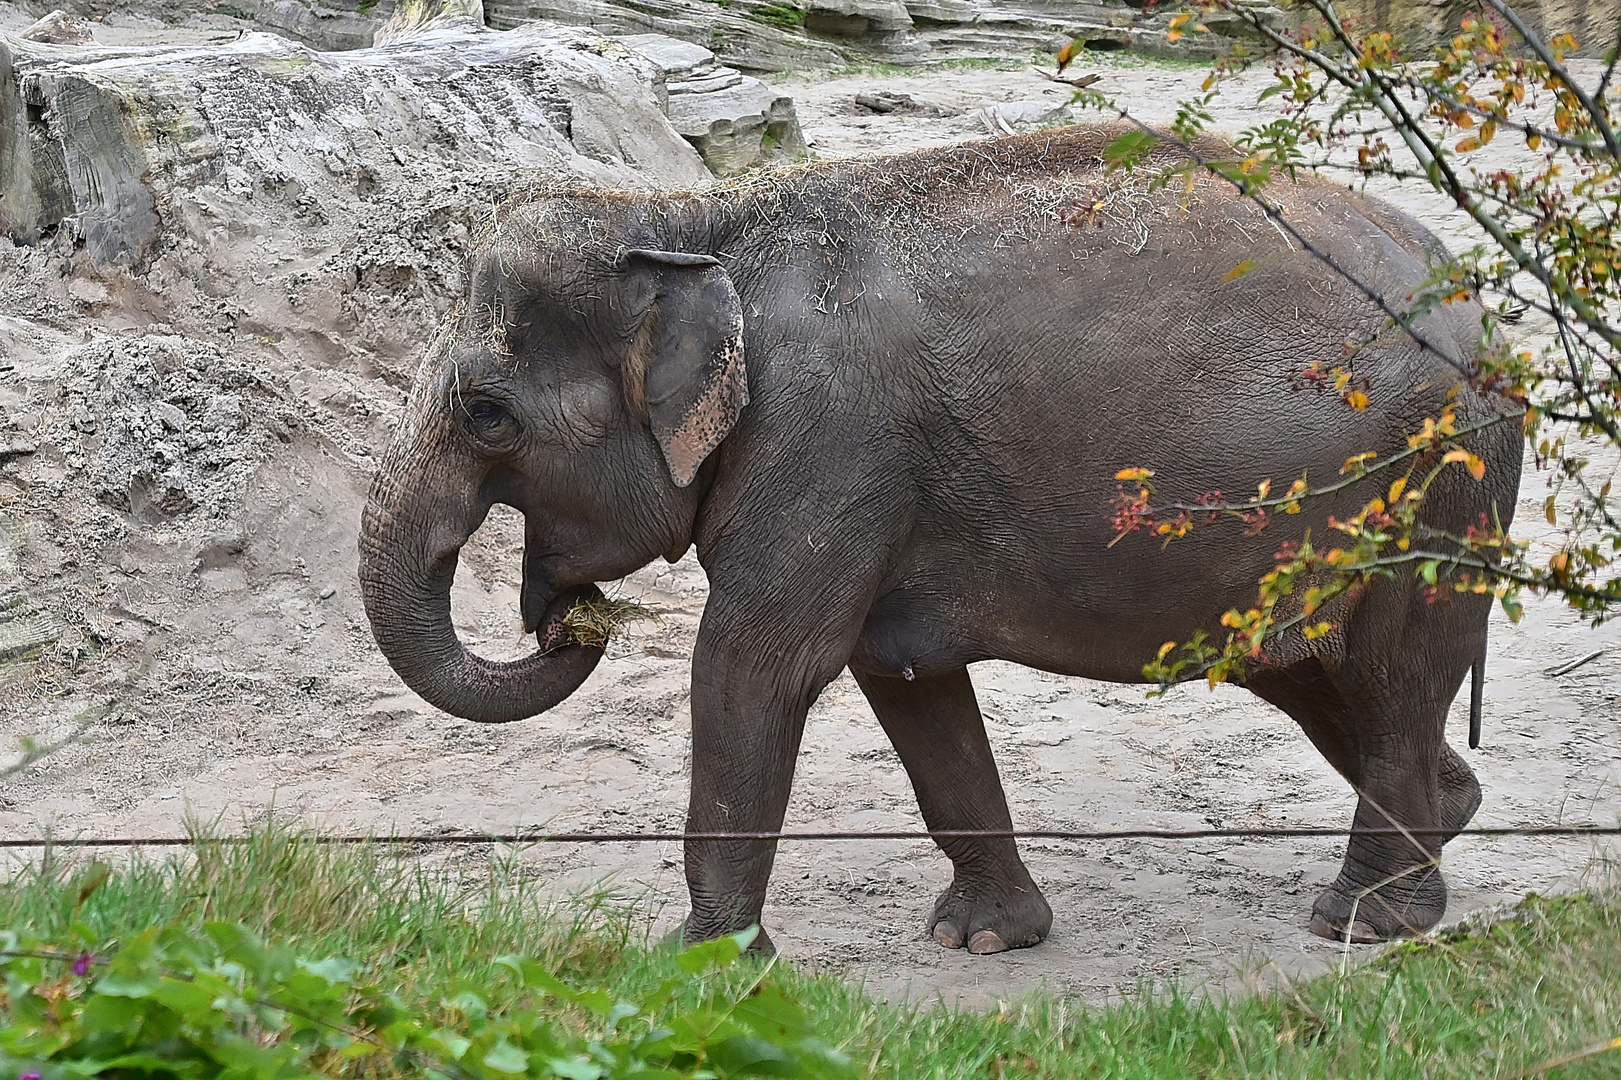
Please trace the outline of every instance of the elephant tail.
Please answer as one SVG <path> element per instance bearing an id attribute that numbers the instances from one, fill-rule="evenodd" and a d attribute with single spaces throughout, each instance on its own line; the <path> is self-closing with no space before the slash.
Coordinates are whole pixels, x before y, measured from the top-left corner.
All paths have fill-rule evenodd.
<path id="1" fill-rule="evenodd" d="M 1472 666 L 1468 745 L 1470 749 L 1478 749 L 1481 737 L 1484 681 L 1485 683 L 1485 651 L 1483 646 L 1481 653 L 1475 659 Z"/>

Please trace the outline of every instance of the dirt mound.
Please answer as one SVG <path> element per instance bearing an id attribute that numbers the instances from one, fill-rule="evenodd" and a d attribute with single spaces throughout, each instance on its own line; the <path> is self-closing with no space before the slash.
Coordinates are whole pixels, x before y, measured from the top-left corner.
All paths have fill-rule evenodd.
<path id="1" fill-rule="evenodd" d="M 60 399 L 40 435 L 68 459 L 83 462 L 84 480 L 99 503 L 151 526 L 185 516 L 221 521 L 232 516 L 256 465 L 268 457 L 277 435 L 284 444 L 302 421 L 286 405 L 286 389 L 269 386 L 264 377 L 229 359 L 220 345 L 164 334 L 132 339 L 106 339 L 77 347 L 64 356 Z M 78 478 L 72 473 L 64 478 L 70 484 Z"/>

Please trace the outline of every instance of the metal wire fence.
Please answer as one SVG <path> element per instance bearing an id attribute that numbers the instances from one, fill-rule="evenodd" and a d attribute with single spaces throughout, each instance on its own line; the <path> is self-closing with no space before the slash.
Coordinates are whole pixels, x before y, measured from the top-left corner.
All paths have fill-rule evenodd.
<path id="1" fill-rule="evenodd" d="M 1085 830 L 923 830 L 671 832 L 547 832 L 539 830 L 503 833 L 449 832 L 422 834 L 379 833 L 326 835 L 312 834 L 303 839 L 316 844 L 392 844 L 397 845 L 646 843 L 700 841 L 903 841 L 969 839 L 1100 841 L 1144 839 L 1172 840 L 1298 838 L 1343 838 L 1352 836 L 1539 837 L 1621 837 L 1621 826 L 1564 825 L 1481 827 L 1460 829 L 1420 828 L 1357 828 L 1302 826 L 1174 829 L 1153 827 Z M 253 836 L 219 836 L 97 837 L 79 835 L 30 839 L 0 838 L 0 849 L 59 847 L 100 847 L 117 848 L 190 846 L 199 844 L 252 842 Z"/>

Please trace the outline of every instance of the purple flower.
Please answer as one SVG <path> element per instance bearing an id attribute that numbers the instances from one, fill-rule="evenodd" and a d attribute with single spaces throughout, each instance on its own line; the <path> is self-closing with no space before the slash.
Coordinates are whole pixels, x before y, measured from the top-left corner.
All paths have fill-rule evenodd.
<path id="1" fill-rule="evenodd" d="M 30 1070 L 19 1073 L 18 1080 L 41 1080 L 41 1073 L 36 1070 Z"/>
<path id="2" fill-rule="evenodd" d="M 72 974 L 82 977 L 88 974 L 95 958 L 89 953 L 81 955 L 74 960 L 71 966 Z M 26 1074 L 18 1080 L 30 1080 Z M 33 1080 L 39 1080 L 36 1075 Z"/>

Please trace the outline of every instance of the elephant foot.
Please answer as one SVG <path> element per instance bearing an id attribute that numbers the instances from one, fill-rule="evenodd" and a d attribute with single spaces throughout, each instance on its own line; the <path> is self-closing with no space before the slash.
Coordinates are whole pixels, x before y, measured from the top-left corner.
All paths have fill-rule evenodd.
<path id="1" fill-rule="evenodd" d="M 989 954 L 1036 945 L 1043 940 L 1051 928 L 1052 914 L 1050 907 L 1034 884 L 1027 879 L 1022 885 L 980 882 L 970 883 L 958 879 L 940 896 L 930 920 L 931 937 L 943 947 L 954 949 L 966 947 L 971 954 Z"/>
<path id="2" fill-rule="evenodd" d="M 1310 924 L 1312 934 L 1331 940 L 1356 944 L 1370 944 L 1417 936 L 1431 929 L 1441 921 L 1447 907 L 1447 890 L 1439 871 L 1433 867 L 1411 875 L 1422 879 L 1416 887 L 1401 879 L 1370 890 L 1349 881 L 1344 873 L 1315 903 Z"/>
<path id="3" fill-rule="evenodd" d="M 738 930 L 693 931 L 694 918 L 690 916 L 660 939 L 659 946 L 678 948 L 738 932 Z M 745 955 L 767 958 L 774 956 L 777 951 L 773 942 L 762 925 L 745 951 Z"/>

